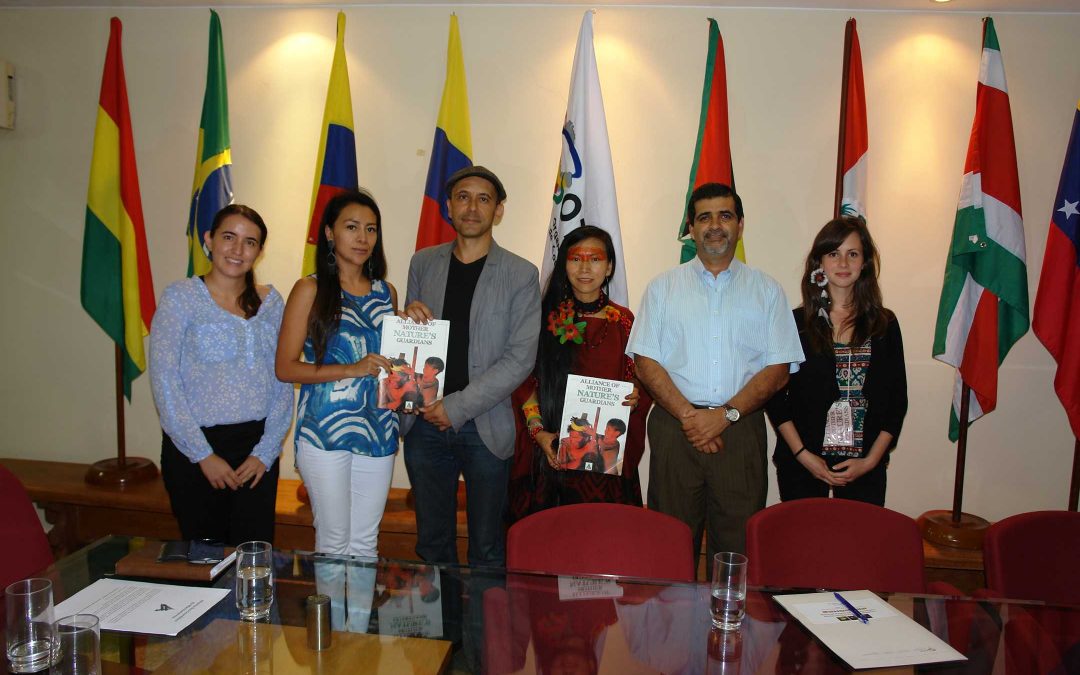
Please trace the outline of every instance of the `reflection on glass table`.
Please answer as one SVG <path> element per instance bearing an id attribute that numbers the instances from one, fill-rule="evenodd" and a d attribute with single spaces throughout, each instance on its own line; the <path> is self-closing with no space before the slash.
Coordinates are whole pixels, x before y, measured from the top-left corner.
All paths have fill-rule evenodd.
<path id="1" fill-rule="evenodd" d="M 739 631 L 726 633 L 712 628 L 709 585 L 606 577 L 570 578 L 555 575 L 384 560 L 374 561 L 299 552 L 274 551 L 275 599 L 267 622 L 241 623 L 232 593 L 175 638 L 102 630 L 101 647 L 104 673 L 437 673 L 441 672 L 526 673 L 843 673 L 851 670 L 771 598 L 794 589 L 749 589 L 746 599 L 746 616 Z M 1006 601 L 897 594 L 881 594 L 891 607 L 918 622 L 968 658 L 966 662 L 904 668 L 898 672 L 987 673 L 1080 672 L 1080 607 Z M 139 538 L 110 537 L 62 559 L 41 574 L 53 580 L 57 604 L 100 578 L 114 575 L 115 562 L 137 547 L 159 545 Z M 307 647 L 305 600 L 317 591 L 331 596 L 331 648 L 320 652 Z M 231 569 L 213 583 L 217 588 L 233 589 L 234 579 Z"/>

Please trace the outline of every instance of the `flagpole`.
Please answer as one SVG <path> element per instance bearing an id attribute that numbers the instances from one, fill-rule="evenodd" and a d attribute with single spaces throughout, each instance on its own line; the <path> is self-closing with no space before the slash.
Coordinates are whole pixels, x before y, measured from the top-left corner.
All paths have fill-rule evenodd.
<path id="1" fill-rule="evenodd" d="M 984 537 L 990 523 L 979 516 L 962 512 L 962 500 L 966 457 L 967 435 L 969 424 L 969 408 L 971 388 L 961 380 L 961 397 L 957 446 L 957 457 L 954 484 L 953 506 L 951 511 L 945 510 L 933 510 L 925 512 L 916 520 L 924 539 L 934 544 L 963 549 L 981 550 Z"/>
<path id="2" fill-rule="evenodd" d="M 843 68 L 839 125 L 839 135 L 834 204 L 834 218 L 839 218 L 841 214 L 843 191 L 844 161 L 844 152 L 846 137 L 847 102 L 849 83 L 849 74 L 852 46 L 852 34 L 855 22 L 854 18 L 850 18 L 846 24 L 843 63 Z"/>
<path id="3" fill-rule="evenodd" d="M 124 410 L 124 355 L 120 345 L 114 342 L 115 366 L 115 390 L 117 445 L 117 457 L 97 461 L 89 467 L 84 479 L 89 484 L 121 488 L 140 483 L 148 482 L 157 478 L 159 474 L 157 467 L 148 459 L 140 457 L 127 458 L 126 453 L 126 440 Z"/>
<path id="4" fill-rule="evenodd" d="M 963 382 L 961 393 L 961 401 L 957 447 L 957 454 L 954 483 L 954 490 L 951 520 L 953 525 L 957 525 L 961 522 L 963 490 L 966 462 L 966 455 L 967 435 L 969 423 L 970 393 L 970 387 Z"/>
<path id="5" fill-rule="evenodd" d="M 1070 490 L 1068 510 L 1075 512 L 1078 510 L 1078 495 L 1080 495 L 1080 438 L 1076 438 L 1074 444 L 1074 452 L 1072 476 Z"/>

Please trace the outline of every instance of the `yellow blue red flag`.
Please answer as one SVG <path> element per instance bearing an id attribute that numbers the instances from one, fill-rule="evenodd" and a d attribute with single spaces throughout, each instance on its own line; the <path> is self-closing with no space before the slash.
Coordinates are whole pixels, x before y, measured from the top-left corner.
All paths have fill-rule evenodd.
<path id="1" fill-rule="evenodd" d="M 333 196 L 343 191 L 356 188 L 358 183 L 353 115 L 347 64 L 344 46 L 345 14 L 340 11 L 337 16 L 337 29 L 336 42 L 320 138 L 309 217 L 309 224 L 305 246 L 302 271 L 303 276 L 315 273 L 315 253 L 318 236 L 319 221 L 326 204 Z"/>
<path id="2" fill-rule="evenodd" d="M 447 211 L 446 179 L 456 171 L 472 165 L 471 133 L 465 71 L 457 16 L 451 14 L 447 54 L 446 78 L 435 133 L 416 240 L 416 250 L 453 240 L 455 236 Z"/>

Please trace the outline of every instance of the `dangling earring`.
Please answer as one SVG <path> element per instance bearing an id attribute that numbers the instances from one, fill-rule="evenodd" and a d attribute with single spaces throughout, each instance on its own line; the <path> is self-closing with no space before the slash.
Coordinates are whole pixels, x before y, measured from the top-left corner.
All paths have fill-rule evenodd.
<path id="1" fill-rule="evenodd" d="M 334 240 L 328 240 L 328 251 L 326 256 L 328 269 L 331 274 L 336 274 L 336 255 L 334 251 Z"/>
<path id="2" fill-rule="evenodd" d="M 826 287 L 828 283 L 828 279 L 822 267 L 819 266 L 810 273 L 808 280 L 809 284 L 817 286 L 821 288 L 820 301 L 821 307 L 819 307 L 818 315 L 825 319 L 827 323 L 831 321 L 826 307 L 830 304 L 830 298 L 827 292 Z"/>
<path id="3" fill-rule="evenodd" d="M 365 262 L 365 275 L 367 276 L 369 281 L 372 280 L 372 273 L 373 267 L 371 257 Z"/>

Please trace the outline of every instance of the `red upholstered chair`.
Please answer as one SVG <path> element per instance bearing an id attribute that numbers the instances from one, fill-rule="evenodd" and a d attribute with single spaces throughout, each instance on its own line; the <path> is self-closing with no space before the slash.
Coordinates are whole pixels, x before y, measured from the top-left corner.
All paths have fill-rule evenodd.
<path id="1" fill-rule="evenodd" d="M 1077 572 L 1080 568 L 1080 513 L 1064 511 L 1040 511 L 1011 516 L 991 525 L 984 540 L 984 565 L 989 588 L 983 595 L 1013 599 L 1044 601 L 1053 605 L 1080 604 L 1080 584 L 1077 580 Z M 1006 673 L 1080 672 L 1080 615 L 1075 609 L 1050 606 L 1031 606 L 1026 608 L 1012 607 L 1004 631 Z"/>
<path id="2" fill-rule="evenodd" d="M 538 512 L 515 523 L 509 530 L 507 538 L 507 569 L 540 571 L 558 574 L 605 574 L 692 582 L 696 578 L 691 531 L 686 524 L 670 516 L 642 508 L 618 504 L 590 503 L 563 506 Z"/>
<path id="3" fill-rule="evenodd" d="M 1011 516 L 991 525 L 984 539 L 984 564 L 988 588 L 998 597 L 1044 601 L 1057 604 L 1080 604 L 1080 583 L 1077 576 L 1080 569 L 1080 513 L 1065 511 L 1040 511 Z"/>
<path id="4" fill-rule="evenodd" d="M 562 575 L 601 574 L 692 582 L 695 577 L 695 564 L 690 527 L 675 518 L 638 507 L 615 504 L 588 503 L 564 506 L 539 512 L 517 522 L 509 530 L 507 540 L 507 570 L 539 571 Z M 558 606 L 558 589 L 554 579 L 510 574 L 505 588 L 490 588 L 483 595 L 484 623 L 483 672 L 493 675 L 516 672 L 523 668 L 526 646 L 534 640 L 533 627 L 540 607 Z M 615 621 L 612 600 L 580 600 L 574 617 L 592 632 Z M 536 646 L 538 659 L 543 663 L 545 648 Z"/>
<path id="5" fill-rule="evenodd" d="M 0 546 L 4 547 L 5 553 L 0 556 L 0 591 L 12 582 L 29 577 L 53 563 L 53 556 L 46 536 L 36 512 L 26 491 L 14 474 L 4 467 L 0 466 L 0 518 Z"/>
<path id="6" fill-rule="evenodd" d="M 850 500 L 814 498 L 785 502 L 771 506 L 753 515 L 747 523 L 748 584 L 756 586 L 845 589 L 868 589 L 879 591 L 923 593 L 926 589 L 922 538 L 914 521 L 905 515 L 873 505 Z"/>

